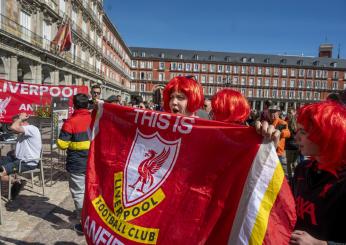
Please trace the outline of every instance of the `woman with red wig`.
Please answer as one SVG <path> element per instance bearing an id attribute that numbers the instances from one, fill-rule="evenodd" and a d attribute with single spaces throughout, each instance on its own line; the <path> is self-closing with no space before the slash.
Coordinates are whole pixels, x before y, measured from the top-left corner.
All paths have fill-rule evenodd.
<path id="1" fill-rule="evenodd" d="M 290 244 L 325 244 L 346 243 L 346 231 L 345 227 L 346 217 L 346 107 L 339 103 L 331 101 L 326 101 L 304 106 L 298 112 L 298 128 L 296 136 L 296 140 L 299 148 L 302 154 L 309 157 L 309 159 L 298 165 L 295 171 L 293 182 L 293 192 L 296 200 L 297 218 L 296 229 L 292 234 Z"/>
<path id="2" fill-rule="evenodd" d="M 223 89 L 218 92 L 213 96 L 212 101 L 212 116 L 214 120 L 231 123 L 244 124 L 248 118 L 250 113 L 250 107 L 246 98 L 239 92 L 235 90 L 231 89 Z"/>
<path id="3" fill-rule="evenodd" d="M 180 114 L 186 116 L 196 116 L 196 111 L 202 107 L 204 102 L 203 88 L 194 78 L 193 76 L 177 76 L 170 80 L 163 90 L 164 110 L 176 114 Z"/>

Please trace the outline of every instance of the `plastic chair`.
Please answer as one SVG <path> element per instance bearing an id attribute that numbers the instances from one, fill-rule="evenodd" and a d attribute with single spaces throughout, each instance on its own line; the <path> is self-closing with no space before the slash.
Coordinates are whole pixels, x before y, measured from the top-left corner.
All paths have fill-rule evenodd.
<path id="1" fill-rule="evenodd" d="M 44 166 L 42 156 L 42 150 L 40 156 L 40 158 L 36 159 L 29 159 L 32 160 L 38 161 L 38 163 L 37 168 L 30 170 L 21 172 L 21 167 L 22 161 L 20 161 L 19 166 L 19 170 L 16 174 L 21 175 L 29 173 L 31 174 L 31 184 L 32 188 L 34 188 L 34 184 L 33 180 L 34 176 L 34 173 L 40 173 L 40 175 L 39 175 L 42 188 L 42 196 L 44 196 L 45 192 L 44 188 L 45 186 L 44 173 L 43 168 Z M 11 181 L 13 173 L 11 175 L 9 175 L 9 183 L 8 198 L 10 201 L 11 197 L 11 189 L 12 185 Z"/>

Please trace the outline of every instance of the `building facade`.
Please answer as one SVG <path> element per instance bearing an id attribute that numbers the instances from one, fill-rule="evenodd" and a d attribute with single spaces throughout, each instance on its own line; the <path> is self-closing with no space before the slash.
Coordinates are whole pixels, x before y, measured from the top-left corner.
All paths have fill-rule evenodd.
<path id="1" fill-rule="evenodd" d="M 128 80 L 121 83 L 122 80 L 113 80 L 106 76 L 104 69 L 106 62 L 103 49 L 105 38 L 103 20 L 104 13 L 103 8 L 103 0 L 0 0 L 0 78 L 13 81 L 22 81 L 39 84 L 70 85 L 87 85 L 100 84 L 103 89 L 104 96 L 111 93 L 121 93 L 129 99 L 130 87 Z M 58 53 L 51 43 L 58 30 L 59 25 L 65 21 L 70 21 L 71 25 L 73 42 L 70 51 Z M 118 72 L 124 76 L 129 73 L 129 67 L 120 66 Z M 121 42 L 122 49 L 127 49 L 126 45 Z M 126 58 L 128 64 L 130 64 L 129 58 Z"/>
<path id="2" fill-rule="evenodd" d="M 331 93 L 346 89 L 346 60 L 331 58 L 331 51 L 322 57 L 284 56 L 218 52 L 148 48 L 132 47 L 132 85 L 132 89 L 145 99 L 149 101 L 153 99 L 153 95 L 160 94 L 156 92 L 162 89 L 171 78 L 178 75 L 193 75 L 203 85 L 205 96 L 210 97 L 222 88 L 229 87 L 239 91 L 248 98 L 253 109 L 262 110 L 265 100 L 271 100 L 285 110 L 298 107 L 302 104 L 325 99 Z"/>

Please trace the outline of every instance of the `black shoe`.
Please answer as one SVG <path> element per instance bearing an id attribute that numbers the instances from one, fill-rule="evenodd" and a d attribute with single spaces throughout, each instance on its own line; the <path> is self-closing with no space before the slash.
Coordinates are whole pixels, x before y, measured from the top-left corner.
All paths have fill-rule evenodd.
<path id="1" fill-rule="evenodd" d="M 75 230 L 77 234 L 80 235 L 84 235 L 83 229 L 81 224 L 79 223 L 75 225 L 74 228 L 74 232 Z"/>
<path id="2" fill-rule="evenodd" d="M 20 192 L 24 187 L 26 185 L 26 181 L 24 180 L 20 180 L 22 181 L 16 181 L 12 184 L 11 191 L 11 200 L 13 200 L 18 196 Z"/>

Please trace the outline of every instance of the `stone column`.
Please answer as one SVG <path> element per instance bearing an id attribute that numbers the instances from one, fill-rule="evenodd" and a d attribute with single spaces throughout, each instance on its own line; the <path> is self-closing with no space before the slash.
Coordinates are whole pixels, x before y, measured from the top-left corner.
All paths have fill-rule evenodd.
<path id="1" fill-rule="evenodd" d="M 65 85 L 72 85 L 72 74 L 67 74 L 69 75 L 64 75 L 65 81 Z"/>
<path id="2" fill-rule="evenodd" d="M 59 85 L 59 70 L 55 70 L 55 71 L 50 72 L 51 80 L 51 84 L 54 85 Z"/>
<path id="3" fill-rule="evenodd" d="M 4 57 L 3 60 L 5 71 L 6 75 L 5 76 L 6 79 L 12 81 L 18 81 L 18 61 L 17 56 L 11 56 L 9 57 Z"/>
<path id="4" fill-rule="evenodd" d="M 32 82 L 36 84 L 42 84 L 43 80 L 42 82 L 42 65 L 40 64 L 38 65 L 30 65 L 30 67 L 32 74 Z"/>

